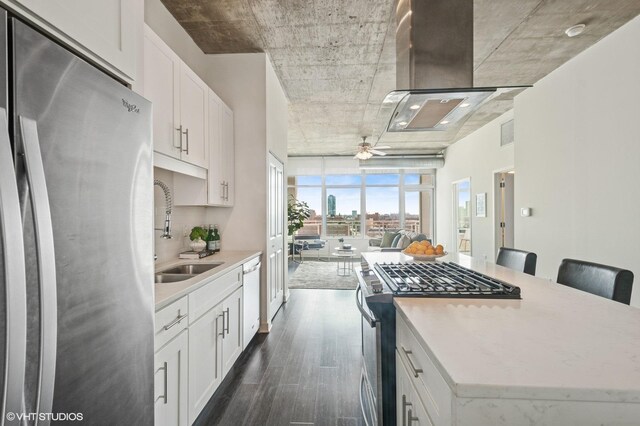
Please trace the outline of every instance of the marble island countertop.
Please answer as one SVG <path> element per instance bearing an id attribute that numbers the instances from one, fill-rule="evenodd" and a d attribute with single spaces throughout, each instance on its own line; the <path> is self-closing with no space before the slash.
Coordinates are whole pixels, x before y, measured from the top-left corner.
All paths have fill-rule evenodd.
<path id="1" fill-rule="evenodd" d="M 155 283 L 155 310 L 157 311 L 214 279 L 221 276 L 235 268 L 262 254 L 262 251 L 220 251 L 220 252 L 202 259 L 177 259 L 156 264 L 155 269 L 156 273 L 177 266 L 187 264 L 212 264 L 221 263 L 221 265 L 186 280 L 176 282 L 160 283 Z"/>
<path id="2" fill-rule="evenodd" d="M 394 297 L 395 306 L 454 393 L 459 397 L 509 398 L 640 403 L 640 309 L 615 302 L 543 279 L 516 272 L 494 264 L 462 255 L 450 254 L 437 261 L 451 261 L 520 287 L 523 300 L 420 298 Z M 363 257 L 370 263 L 408 261 L 412 259 L 400 253 L 364 253 Z"/>

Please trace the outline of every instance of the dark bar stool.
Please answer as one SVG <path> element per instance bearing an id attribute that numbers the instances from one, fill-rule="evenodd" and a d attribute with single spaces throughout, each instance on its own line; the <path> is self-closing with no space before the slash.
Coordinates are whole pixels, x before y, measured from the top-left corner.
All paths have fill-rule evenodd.
<path id="1" fill-rule="evenodd" d="M 605 265 L 589 262 L 571 259 L 563 259 L 558 271 L 557 282 L 564 285 L 581 290 L 622 303 L 629 305 L 631 297 L 632 287 L 634 276 L 631 271 Z"/>
<path id="2" fill-rule="evenodd" d="M 521 272 L 531 275 L 535 275 L 537 259 L 537 255 L 534 253 L 516 249 L 501 247 L 498 253 L 496 264 Z"/>

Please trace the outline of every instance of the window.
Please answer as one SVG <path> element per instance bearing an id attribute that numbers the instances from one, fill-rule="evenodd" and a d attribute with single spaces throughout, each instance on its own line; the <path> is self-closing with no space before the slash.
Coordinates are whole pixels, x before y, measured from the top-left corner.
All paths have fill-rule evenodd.
<path id="1" fill-rule="evenodd" d="M 378 238 L 388 229 L 407 229 L 424 234 L 433 241 L 434 175 L 429 173 L 406 173 L 402 171 L 394 173 L 341 173 L 350 170 L 346 167 L 341 167 L 332 174 L 293 176 L 289 178 L 289 193 L 299 200 L 307 202 L 312 211 L 312 215 L 305 223 L 304 227 L 298 231 L 298 235 L 319 235 L 323 237 Z M 307 171 L 308 167 L 294 169 L 303 173 Z"/>
<path id="2" fill-rule="evenodd" d="M 402 227 L 401 222 L 399 197 L 400 189 L 399 185 L 400 179 L 400 174 L 373 174 L 366 176 L 366 219 L 365 223 L 366 235 L 369 237 L 376 238 L 382 236 L 385 231 L 391 229 L 396 230 Z"/>

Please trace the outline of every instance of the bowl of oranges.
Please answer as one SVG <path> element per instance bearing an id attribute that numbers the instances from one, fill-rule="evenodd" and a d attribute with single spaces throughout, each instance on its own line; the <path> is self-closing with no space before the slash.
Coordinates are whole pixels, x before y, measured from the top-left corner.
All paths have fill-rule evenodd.
<path id="1" fill-rule="evenodd" d="M 447 254 L 444 250 L 442 245 L 433 246 L 428 240 L 424 240 L 419 242 L 413 242 L 405 249 L 402 252 L 407 255 L 412 257 L 416 260 L 422 260 L 431 261 L 443 256 Z"/>

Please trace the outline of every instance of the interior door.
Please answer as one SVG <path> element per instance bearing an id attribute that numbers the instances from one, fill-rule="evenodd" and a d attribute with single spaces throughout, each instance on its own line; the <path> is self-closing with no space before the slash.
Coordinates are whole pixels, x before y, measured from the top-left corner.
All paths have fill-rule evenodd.
<path id="1" fill-rule="evenodd" d="M 268 180 L 269 180 L 268 209 L 268 233 L 267 256 L 268 261 L 267 268 L 268 301 L 269 311 L 269 319 L 273 319 L 284 299 L 284 192 L 283 163 L 270 153 L 269 155 Z"/>

